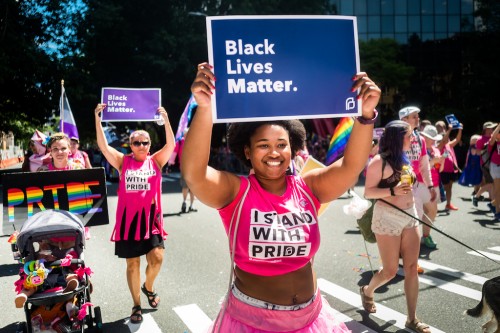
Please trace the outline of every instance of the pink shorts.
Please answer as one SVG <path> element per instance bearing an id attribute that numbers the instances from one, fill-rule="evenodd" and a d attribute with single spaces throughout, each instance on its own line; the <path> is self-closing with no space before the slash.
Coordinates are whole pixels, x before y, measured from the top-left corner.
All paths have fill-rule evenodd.
<path id="1" fill-rule="evenodd" d="M 228 296 L 229 298 L 228 305 L 222 319 L 218 317 L 215 322 L 215 331 L 212 326 L 208 332 L 217 332 L 220 320 L 220 328 L 219 332 L 224 333 L 232 332 L 245 333 L 269 333 L 276 332 L 299 333 L 352 333 L 343 322 L 337 320 L 332 309 L 325 298 L 321 296 L 319 290 L 313 302 L 305 308 L 293 311 L 275 310 L 271 310 L 254 307 L 239 300 L 230 292 Z M 223 309 L 219 315 L 222 315 Z"/>

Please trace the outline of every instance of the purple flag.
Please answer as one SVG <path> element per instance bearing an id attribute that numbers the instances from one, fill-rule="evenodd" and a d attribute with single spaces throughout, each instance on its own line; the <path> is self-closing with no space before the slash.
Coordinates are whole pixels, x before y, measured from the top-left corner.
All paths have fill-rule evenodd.
<path id="1" fill-rule="evenodd" d="M 66 134 L 70 138 L 74 138 L 79 139 L 79 135 L 78 133 L 76 124 L 71 110 L 68 99 L 65 93 L 64 84 L 61 87 L 61 94 L 59 106 L 60 110 L 60 131 Z"/>

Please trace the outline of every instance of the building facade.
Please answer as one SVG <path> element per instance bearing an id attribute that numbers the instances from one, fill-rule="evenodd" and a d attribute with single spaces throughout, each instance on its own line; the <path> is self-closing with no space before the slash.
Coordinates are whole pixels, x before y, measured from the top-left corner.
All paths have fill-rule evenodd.
<path id="1" fill-rule="evenodd" d="M 395 39 L 399 44 L 406 44 L 411 36 L 417 35 L 421 41 L 446 39 L 452 37 L 457 33 L 474 31 L 477 24 L 474 17 L 475 0 L 331 0 L 336 6 L 338 15 L 357 16 L 358 35 L 360 40 L 387 38 Z"/>

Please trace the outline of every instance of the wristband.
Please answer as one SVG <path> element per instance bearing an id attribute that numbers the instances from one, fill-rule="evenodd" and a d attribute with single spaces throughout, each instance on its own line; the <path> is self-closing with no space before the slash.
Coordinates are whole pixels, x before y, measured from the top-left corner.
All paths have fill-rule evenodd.
<path id="1" fill-rule="evenodd" d="M 432 185 L 427 187 L 429 190 L 433 189 L 433 186 Z"/>
<path id="2" fill-rule="evenodd" d="M 394 188 L 392 187 L 389 188 L 391 196 L 395 196 Z"/>
<path id="3" fill-rule="evenodd" d="M 374 111 L 374 117 L 371 119 L 367 119 L 361 116 L 356 118 L 360 124 L 365 125 L 369 125 L 374 124 L 378 116 L 378 112 L 375 108 Z"/>

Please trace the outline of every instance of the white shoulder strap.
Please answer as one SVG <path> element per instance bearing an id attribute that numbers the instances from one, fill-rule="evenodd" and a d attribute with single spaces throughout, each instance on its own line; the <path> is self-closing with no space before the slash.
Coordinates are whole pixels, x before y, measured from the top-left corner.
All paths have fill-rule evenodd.
<path id="1" fill-rule="evenodd" d="M 318 213 L 315 205 L 314 202 L 308 192 L 306 191 L 300 186 L 298 186 L 299 189 L 305 197 L 307 197 L 310 203 L 314 210 L 316 217 L 317 221 L 319 218 Z M 312 257 L 311 260 L 311 264 L 315 263 L 314 262 L 314 257 Z"/>
<path id="2" fill-rule="evenodd" d="M 217 329 L 217 333 L 220 329 L 220 323 L 224 316 L 228 303 L 229 299 L 229 295 L 233 283 L 234 275 L 234 265 L 235 249 L 237 237 L 238 228 L 240 220 L 241 214 L 242 209 L 244 201 L 248 194 L 250 187 L 250 180 L 246 178 L 247 182 L 247 186 L 244 193 L 236 205 L 231 218 L 228 234 L 228 237 L 231 237 L 231 232 L 233 232 L 232 239 L 232 247 L 230 242 L 229 247 L 231 258 L 231 265 L 229 282 L 228 289 L 223 305 L 215 321 L 213 326 L 212 333 Z"/>
<path id="3" fill-rule="evenodd" d="M 315 205 L 314 202 L 309 194 L 303 188 L 299 186 L 298 188 L 302 193 L 302 194 L 306 196 L 314 210 L 316 217 L 318 217 L 318 213 Z"/>

